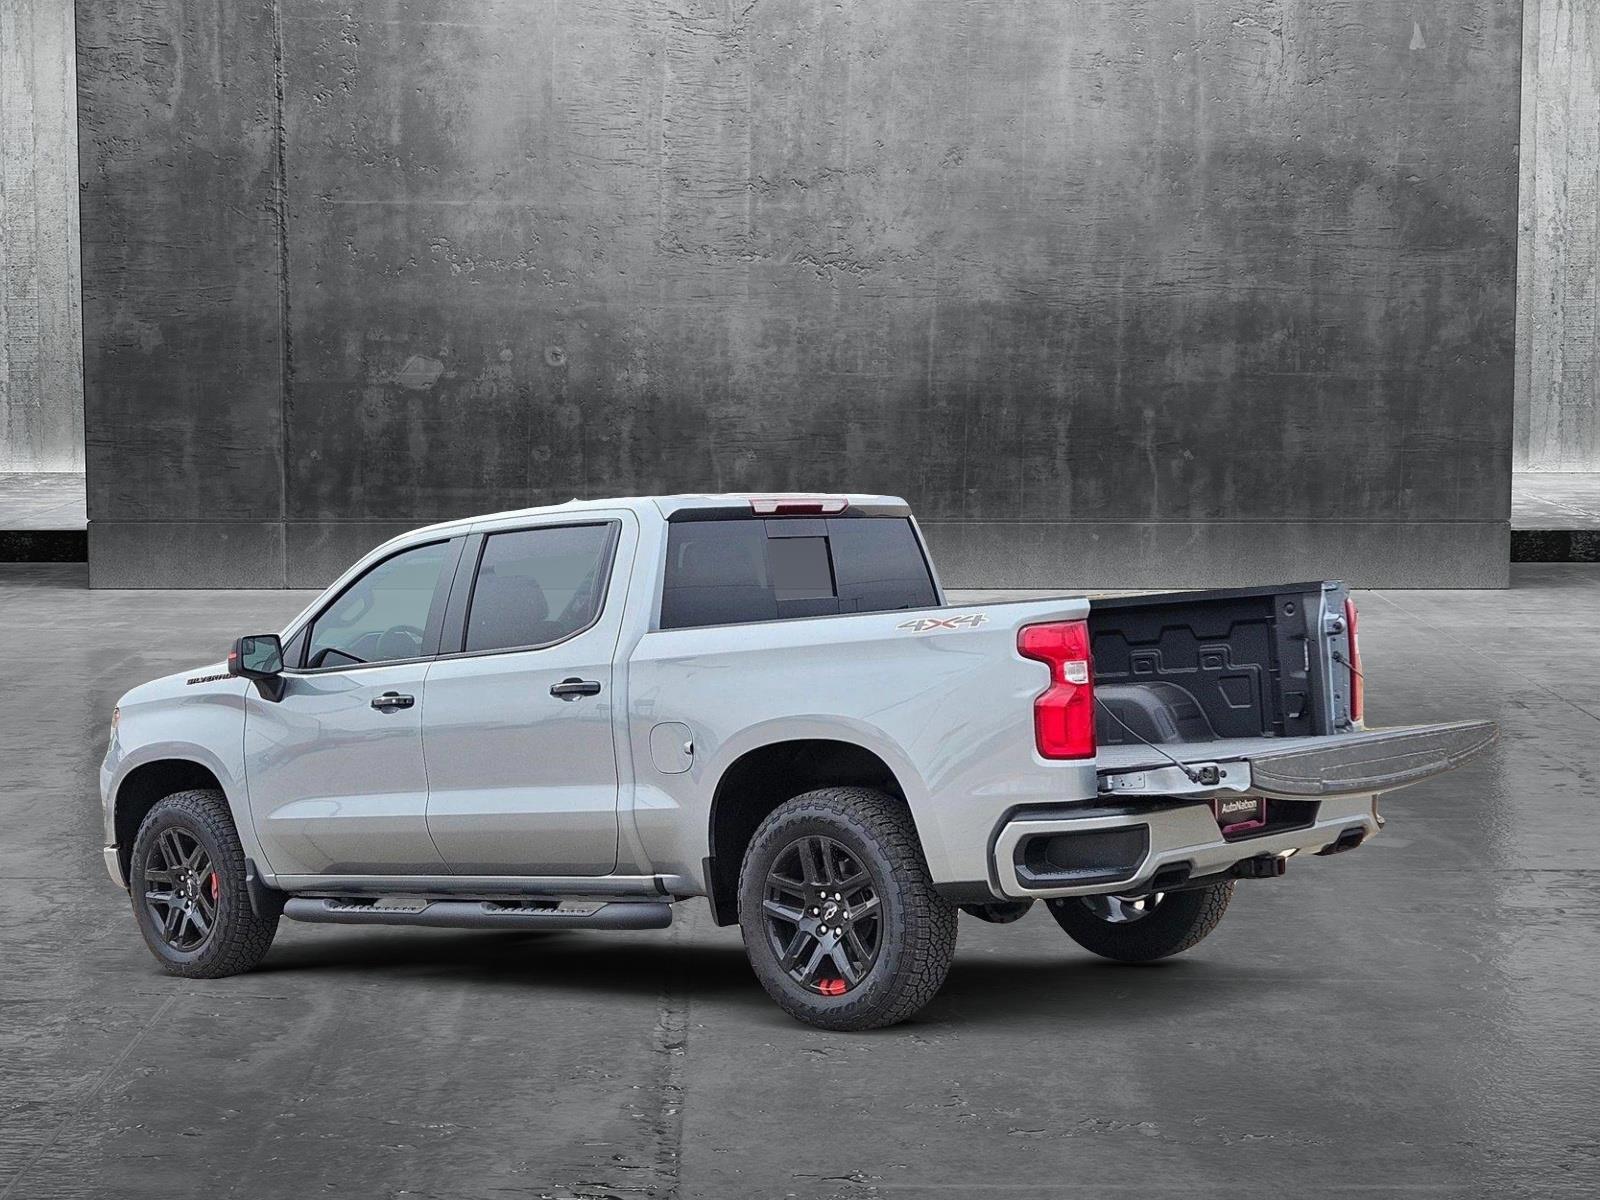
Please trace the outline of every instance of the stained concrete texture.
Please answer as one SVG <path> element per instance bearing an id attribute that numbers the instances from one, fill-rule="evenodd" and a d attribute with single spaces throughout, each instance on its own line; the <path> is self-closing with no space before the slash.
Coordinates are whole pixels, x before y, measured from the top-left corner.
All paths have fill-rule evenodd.
<path id="1" fill-rule="evenodd" d="M 235 1195 L 245 1196 L 638 1197 L 829 1200 L 935 1196 L 1219 1198 L 1272 1189 L 1299 1197 L 1406 1194 L 1461 1198 L 1592 1196 L 1599 1190 L 1600 856 L 1600 567 L 1519 568 L 1511 592 L 1370 593 L 1360 596 L 1370 715 L 1376 724 L 1491 716 L 1505 736 L 1489 757 L 1390 798 L 1388 831 L 1355 854 L 1292 863 L 1287 879 L 1242 884 L 1219 932 L 1181 959 L 1145 969 L 1110 965 L 1076 949 L 1041 911 L 1005 928 L 964 920 L 950 982 L 918 1020 L 872 1035 L 825 1034 L 793 1023 L 766 1000 L 745 964 L 736 930 L 715 928 L 697 900 L 668 932 L 537 936 L 316 928 L 286 922 L 262 970 L 229 980 L 193 983 L 160 975 L 102 867 L 95 778 L 113 698 L 148 677 L 215 659 L 231 635 L 284 621 L 303 600 L 293 593 L 85 592 L 81 568 L 0 567 L 0 730 L 0 959 L 0 1197 Z"/>
<path id="2" fill-rule="evenodd" d="M 82 472 L 84 465 L 82 341 L 78 239 L 77 136 L 74 59 L 74 6 L 71 0 L 5 0 L 0 6 L 0 472 Z"/>
<path id="3" fill-rule="evenodd" d="M 1121 0 L 880 0 L 857 3 L 455 0 L 149 0 L 137 5 L 84 5 L 79 24 L 92 572 L 97 586 L 292 585 L 371 546 L 382 528 L 532 503 L 664 491 L 829 489 L 903 493 L 917 506 L 952 584 L 1021 586 L 1241 583 L 1339 574 L 1364 583 L 1505 583 L 1514 316 L 1519 5 L 1437 0 L 1424 11 L 1377 0 L 1131 5 Z"/>
<path id="4" fill-rule="evenodd" d="M 1524 0 L 1520 223 L 1514 466 L 1520 470 L 1593 472 L 1600 469 L 1600 308 L 1596 300 L 1600 271 L 1600 9 L 1586 0 Z"/>

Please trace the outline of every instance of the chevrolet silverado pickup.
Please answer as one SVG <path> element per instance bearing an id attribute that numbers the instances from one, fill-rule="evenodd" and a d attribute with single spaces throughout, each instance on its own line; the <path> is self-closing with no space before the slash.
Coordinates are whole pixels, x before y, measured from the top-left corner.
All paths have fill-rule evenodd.
<path id="1" fill-rule="evenodd" d="M 1042 900 L 1066 935 L 1093 953 L 1129 963 L 1156 960 L 1194 947 L 1222 918 L 1237 880 L 1283 876 L 1291 857 L 1357 849 L 1382 828 L 1377 796 L 1456 766 L 1494 739 L 1486 721 L 1366 730 L 1356 608 L 1338 582 L 1145 596 L 947 604 L 917 525 L 903 500 L 869 495 L 683 496 L 570 503 L 444 523 L 403 535 L 368 553 L 281 631 L 238 638 L 227 660 L 138 686 L 118 700 L 101 774 L 107 865 L 158 962 L 174 975 L 213 978 L 250 970 L 266 956 L 280 920 L 481 929 L 657 929 L 671 924 L 674 902 L 704 896 L 718 925 L 739 924 L 752 968 L 774 1001 L 799 1020 L 832 1030 L 886 1026 L 917 1012 L 940 988 L 955 948 L 958 912 L 1004 924 Z"/>

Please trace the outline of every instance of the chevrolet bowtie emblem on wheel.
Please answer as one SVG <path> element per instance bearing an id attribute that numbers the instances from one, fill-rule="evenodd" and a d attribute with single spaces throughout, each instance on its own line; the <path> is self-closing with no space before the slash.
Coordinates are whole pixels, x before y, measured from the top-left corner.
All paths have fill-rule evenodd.
<path id="1" fill-rule="evenodd" d="M 986 614 L 973 613 L 944 618 L 926 617 L 909 620 L 896 626 L 897 629 L 920 633 L 940 629 L 974 628 L 987 622 Z"/>

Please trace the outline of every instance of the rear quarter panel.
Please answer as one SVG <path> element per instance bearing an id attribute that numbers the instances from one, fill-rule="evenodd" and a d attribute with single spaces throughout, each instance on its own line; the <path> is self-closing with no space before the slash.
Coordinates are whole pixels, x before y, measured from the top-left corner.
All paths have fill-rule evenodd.
<path id="1" fill-rule="evenodd" d="M 686 876 L 702 886 L 711 806 L 718 782 L 739 757 L 762 746 L 797 739 L 831 739 L 856 744 L 878 755 L 891 768 L 903 789 L 936 883 L 986 881 L 988 837 L 1002 813 L 1016 805 L 1092 798 L 1095 794 L 1094 762 L 1050 762 L 1036 756 L 1031 704 L 1046 684 L 1046 667 L 1016 654 L 1017 631 L 1023 624 L 1085 616 L 1087 601 L 1062 599 L 830 617 L 644 633 L 628 659 L 628 741 L 635 783 L 633 819 L 639 843 L 656 871 Z M 651 731 L 666 723 L 687 727 L 694 750 L 688 770 L 663 774 L 651 757 Z"/>

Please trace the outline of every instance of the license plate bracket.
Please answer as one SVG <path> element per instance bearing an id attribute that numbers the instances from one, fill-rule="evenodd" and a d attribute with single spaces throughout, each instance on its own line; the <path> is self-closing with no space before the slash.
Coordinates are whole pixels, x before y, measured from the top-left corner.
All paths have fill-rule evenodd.
<path id="1" fill-rule="evenodd" d="M 1264 827 L 1266 823 L 1266 801 L 1264 797 L 1235 795 L 1214 798 L 1212 802 L 1213 811 L 1222 834 L 1226 837 L 1245 833 Z"/>

